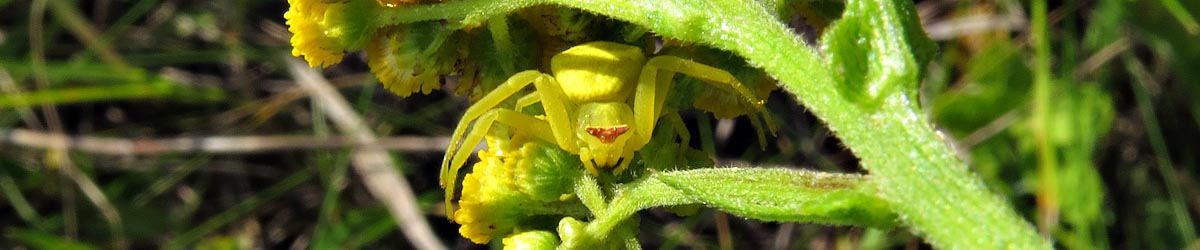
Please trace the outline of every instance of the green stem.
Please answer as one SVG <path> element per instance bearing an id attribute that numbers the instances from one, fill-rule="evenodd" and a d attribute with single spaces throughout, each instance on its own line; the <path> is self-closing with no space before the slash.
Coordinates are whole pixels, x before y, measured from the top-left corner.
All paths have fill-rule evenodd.
<path id="1" fill-rule="evenodd" d="M 581 202 L 583 204 L 591 211 L 601 211 L 606 209 L 607 205 L 601 189 L 597 181 L 593 176 L 584 174 L 586 175 L 580 175 L 575 182 L 575 193 Z"/>
<path id="2" fill-rule="evenodd" d="M 607 235 L 616 227 L 639 211 L 647 208 L 697 203 L 697 201 L 690 198 L 681 191 L 673 188 L 656 178 L 650 177 L 626 185 L 604 210 L 593 210 L 596 217 L 585 228 L 586 235 Z"/>
<path id="3" fill-rule="evenodd" d="M 1035 125 L 1033 130 L 1035 138 L 1038 164 L 1038 178 L 1040 183 L 1037 198 L 1040 217 L 1039 226 L 1044 233 L 1048 234 L 1053 231 L 1057 222 L 1057 214 L 1059 210 L 1058 200 L 1057 176 L 1058 162 L 1055 147 L 1050 141 L 1048 131 L 1051 125 L 1050 117 L 1052 82 L 1051 83 L 1050 45 L 1047 20 L 1047 3 L 1043 0 L 1034 0 L 1032 4 L 1032 33 L 1032 41 L 1035 51 L 1033 102 L 1033 115 L 1032 120 Z"/>

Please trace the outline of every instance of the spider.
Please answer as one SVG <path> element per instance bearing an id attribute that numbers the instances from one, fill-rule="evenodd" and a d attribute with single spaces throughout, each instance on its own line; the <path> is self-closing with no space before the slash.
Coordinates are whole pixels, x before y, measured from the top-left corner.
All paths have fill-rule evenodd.
<path id="1" fill-rule="evenodd" d="M 513 133 L 525 133 L 554 144 L 566 151 L 578 155 L 589 173 L 598 176 L 598 167 L 615 167 L 614 172 L 619 173 L 629 166 L 634 153 L 642 148 L 649 142 L 657 120 L 663 115 L 663 106 L 671 88 L 674 75 L 679 73 L 699 79 L 716 88 L 736 95 L 754 109 L 741 113 L 748 114 L 761 109 L 764 103 L 727 71 L 674 56 L 660 55 L 646 60 L 641 48 L 612 42 L 598 41 L 575 46 L 551 57 L 552 76 L 535 70 L 519 72 L 509 78 L 468 108 L 454 131 L 443 161 L 441 183 L 448 190 L 453 190 L 459 171 L 470 155 L 472 150 L 487 133 L 492 132 L 492 125 L 497 122 L 508 126 Z M 531 83 L 536 91 L 519 97 L 513 108 L 498 107 L 505 101 L 520 94 Z M 545 116 L 538 117 L 518 111 L 540 101 Z M 676 128 L 676 132 L 686 140 L 686 129 Z M 774 128 L 765 113 L 769 128 Z M 453 192 L 447 192 L 448 202 Z"/>

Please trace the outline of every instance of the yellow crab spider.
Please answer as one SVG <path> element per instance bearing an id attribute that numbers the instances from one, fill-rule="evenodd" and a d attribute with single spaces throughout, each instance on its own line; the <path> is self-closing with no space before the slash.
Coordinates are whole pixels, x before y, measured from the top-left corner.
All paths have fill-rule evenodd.
<path id="1" fill-rule="evenodd" d="M 596 167 L 615 167 L 614 172 L 618 173 L 628 167 L 635 151 L 642 149 L 649 141 L 657 119 L 662 115 L 663 106 L 676 72 L 699 79 L 717 88 L 739 95 L 757 110 L 762 110 L 763 102 L 729 73 L 723 70 L 674 56 L 658 56 L 645 60 L 641 48 L 617 43 L 599 41 L 576 46 L 551 57 L 552 76 L 535 70 L 518 72 L 468 108 L 454 131 L 443 161 L 441 183 L 447 190 L 447 205 L 451 199 L 459 170 L 470 156 L 472 150 L 490 131 L 495 122 L 509 126 L 512 133 L 525 133 L 554 144 L 566 151 L 578 155 L 589 173 L 596 176 L 599 172 Z M 537 91 L 519 97 L 514 108 L 497 107 L 532 83 Z M 536 117 L 516 111 L 538 102 L 544 107 L 544 117 Z M 676 133 L 687 133 L 678 129 Z"/>

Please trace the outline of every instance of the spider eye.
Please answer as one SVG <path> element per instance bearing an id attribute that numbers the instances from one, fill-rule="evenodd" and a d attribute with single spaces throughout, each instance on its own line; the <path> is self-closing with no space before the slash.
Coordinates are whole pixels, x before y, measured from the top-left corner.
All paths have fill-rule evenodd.
<path id="1" fill-rule="evenodd" d="M 597 137 L 601 142 L 606 143 L 610 143 L 614 141 L 617 137 L 625 133 L 629 130 L 629 125 L 616 125 L 618 126 L 606 127 L 591 127 L 585 128 L 586 132 L 591 135 Z"/>

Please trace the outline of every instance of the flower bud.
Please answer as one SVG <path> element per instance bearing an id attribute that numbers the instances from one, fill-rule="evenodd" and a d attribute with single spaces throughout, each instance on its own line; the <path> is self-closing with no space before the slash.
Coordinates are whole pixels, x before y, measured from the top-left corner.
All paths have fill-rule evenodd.
<path id="1" fill-rule="evenodd" d="M 560 243 L 557 235 L 551 232 L 537 230 L 539 231 L 529 231 L 511 235 L 502 240 L 505 250 L 546 250 L 555 249 Z"/>

